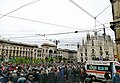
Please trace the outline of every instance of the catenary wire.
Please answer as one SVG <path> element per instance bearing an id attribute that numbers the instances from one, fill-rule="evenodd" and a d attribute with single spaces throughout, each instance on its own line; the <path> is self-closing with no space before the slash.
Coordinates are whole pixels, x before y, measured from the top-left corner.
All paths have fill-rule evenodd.
<path id="1" fill-rule="evenodd" d="M 68 26 L 56 24 L 47 22 L 40 21 L 31 19 L 20 17 L 8 15 L 5 16 L 8 17 L 19 19 L 23 20 L 30 21 L 38 23 L 41 23 L 54 26 L 63 27 L 72 29 L 81 30 L 81 29 L 76 28 Z M 102 24 L 97 25 L 92 27 L 93 29 L 94 27 L 104 25 Z M 3 16 L 5 14 L 0 14 L 1 15 Z M 108 24 L 109 23 L 104 23 L 104 24 Z M 91 28 L 90 26 L 89 28 Z"/>
<path id="2" fill-rule="evenodd" d="M 100 16 L 104 11 L 110 7 L 110 5 L 108 5 L 104 10 L 99 13 L 96 17 Z"/>
<path id="3" fill-rule="evenodd" d="M 34 0 L 30 2 L 19 7 L 7 13 L 2 15 L 0 18 L 0 19 L 8 15 L 9 14 L 14 12 L 24 7 L 35 3 L 39 1 L 39 0 L 36 1 Z"/>
<path id="4" fill-rule="evenodd" d="M 15 18 L 19 19 L 29 21 L 40 23 L 41 23 L 54 26 L 63 27 L 73 29 L 82 30 L 80 29 L 71 27 L 63 25 L 56 24 L 47 22 L 40 21 L 31 19 L 19 17 L 15 16 L 7 15 L 5 16 Z M 4 15 L 2 14 L 0 14 L 0 15 Z"/>
<path id="5" fill-rule="evenodd" d="M 96 17 L 91 14 L 82 7 L 76 3 L 72 0 L 68 0 L 79 8 L 85 13 L 94 19 L 95 19 L 95 23 L 96 21 L 102 25 L 102 23 L 96 19 L 99 15 L 103 13 L 109 6 L 110 8 L 110 5 L 108 6 L 96 16 Z M 96 26 L 96 23 L 95 24 Z"/>
<path id="6" fill-rule="evenodd" d="M 39 22 L 39 23 L 44 23 L 44 24 L 54 25 L 54 26 L 59 26 L 59 27 L 66 27 L 66 28 L 77 29 L 77 30 L 81 30 L 77 28 L 73 28 L 74 27 L 64 26 L 64 25 L 58 25 L 58 24 L 48 23 L 48 22 L 36 21 L 37 20 L 27 19 L 27 18 L 15 17 L 15 16 L 9 16 L 9 15 L 5 15 L 5 16 L 7 16 L 7 17 L 17 18 L 17 19 L 28 20 L 28 21 Z M 89 15 L 94 18 L 94 16 L 92 16 L 92 15 L 82 8 L 82 7 L 81 7 L 86 13 L 88 13 Z M 109 6 L 103 10 L 102 12 L 96 16 L 100 15 L 101 13 L 104 12 Z M 32 2 L 27 4 L 32 4 L 35 3 L 35 2 Z M 4 16 L 4 14 L 0 14 L 1 15 Z M 96 27 L 97 25 L 92 27 Z M 103 25 L 103 24 L 100 24 L 100 25 Z M 40 0 L 38 0 L 36 2 Z M 33 0 L 34 1 L 34 0 Z M 71 1 L 71 0 L 70 1 Z M 79 6 L 79 5 L 78 5 Z M 98 26 L 99 26 L 99 25 Z"/>
<path id="7" fill-rule="evenodd" d="M 94 32 L 96 30 L 94 29 L 90 29 L 88 30 L 84 30 L 71 32 L 58 33 L 48 34 L 38 34 L 30 36 L 26 36 L 14 37 L 10 37 L 7 39 L 14 39 L 25 38 L 34 37 L 43 36 L 43 37 L 55 35 L 59 35 L 68 34 L 79 33 L 90 32 Z M 98 30 L 104 29 L 102 28 L 98 28 Z M 104 28 L 108 28 L 110 27 L 106 27 Z"/>
<path id="8" fill-rule="evenodd" d="M 102 25 L 102 23 L 95 19 L 95 17 L 83 8 L 72 0 L 68 0 L 71 2 L 79 8 L 88 15 L 93 18 L 99 23 Z"/>

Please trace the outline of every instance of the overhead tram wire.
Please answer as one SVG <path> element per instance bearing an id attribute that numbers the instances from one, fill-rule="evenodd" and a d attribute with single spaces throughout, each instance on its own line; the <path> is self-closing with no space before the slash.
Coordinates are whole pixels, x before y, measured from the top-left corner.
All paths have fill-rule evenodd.
<path id="1" fill-rule="evenodd" d="M 102 25 L 104 25 L 99 21 L 97 19 L 97 17 L 103 13 L 109 6 L 110 8 L 110 5 L 108 6 L 96 16 L 95 17 L 83 8 L 72 0 L 68 0 L 79 8 L 84 12 L 95 20 L 95 29 L 96 27 L 96 22 L 97 22 Z"/>
<path id="2" fill-rule="evenodd" d="M 9 14 L 14 12 L 24 7 L 35 3 L 39 1 L 40 0 L 32 0 L 32 1 L 19 7 L 7 13 L 2 15 L 0 18 L 0 19 L 8 15 Z"/>
<path id="3" fill-rule="evenodd" d="M 75 5 L 88 15 L 94 19 L 95 19 L 95 17 L 83 8 L 72 0 L 68 0 Z M 97 20 L 96 21 L 102 25 L 102 23 Z"/>
<path id="4" fill-rule="evenodd" d="M 28 39 L 30 40 L 22 40 L 25 42 L 31 42 L 38 41 L 42 42 L 47 41 L 51 41 L 49 39 L 43 40 L 45 39 L 41 40 L 34 40 Z M 69 40 L 69 42 L 65 41 L 62 40 L 62 42 L 70 44 L 68 43 L 76 43 L 81 41 L 75 41 Z M 51 40 L 52 40 L 52 39 L 51 38 Z M 54 41 L 54 40 L 53 39 L 53 41 Z"/>
<path id="5" fill-rule="evenodd" d="M 97 21 L 99 20 L 96 20 L 98 16 L 100 16 L 104 11 L 110 7 L 110 5 L 109 5 L 104 9 L 99 13 L 99 14 L 94 17 L 95 21 L 95 28 L 96 26 L 96 21 L 101 24 L 103 24 Z M 103 25 L 104 27 L 104 24 Z"/>
<path id="6" fill-rule="evenodd" d="M 20 19 L 34 22 L 43 23 L 44 24 L 56 26 L 68 28 L 80 30 L 80 29 L 67 26 L 55 24 L 46 22 L 39 21 L 26 18 L 19 17 L 7 15 L 9 14 L 15 11 L 16 11 L 21 8 L 28 5 L 38 2 L 39 0 L 36 1 L 34 0 L 33 1 L 18 8 L 17 9 L 10 12 L 6 14 L 1 14 L 0 15 L 2 15 L 1 18 L 5 16 L 8 17 L 10 17 Z M 77 6 L 79 7 L 85 12 L 93 18 L 96 18 L 93 16 L 81 7 L 78 5 Z M 98 16 L 104 11 L 108 8 L 108 7 L 102 11 L 99 15 L 96 16 Z M 102 26 L 104 24 L 101 23 L 97 20 L 95 21 L 99 22 Z M 93 26 L 96 27 L 98 25 Z M 71 1 L 72 0 L 70 0 L 70 1 Z M 36 2 L 33 2 L 34 1 Z"/>
<path id="7" fill-rule="evenodd" d="M 79 31 L 74 31 L 76 32 L 71 32 L 59 33 L 49 34 L 45 34 L 45 36 L 49 36 L 56 35 L 68 34 L 77 33 Z"/>
<path id="8" fill-rule="evenodd" d="M 5 16 L 8 17 L 19 19 L 29 21 L 39 23 L 50 25 L 54 26 L 67 28 L 71 29 L 82 30 L 77 28 L 76 28 L 63 25 L 56 24 L 47 22 L 40 21 L 31 19 L 19 17 L 15 16 L 7 15 Z M 0 15 L 4 15 L 5 14 L 0 14 Z"/>
<path id="9" fill-rule="evenodd" d="M 110 7 L 110 5 L 108 5 L 104 10 L 99 13 L 96 17 L 100 16 L 104 11 Z"/>
<path id="10" fill-rule="evenodd" d="M 36 34 L 36 35 L 43 36 L 45 37 L 45 34 Z M 70 33 L 75 33 L 75 32 L 65 32 L 66 35 L 68 33 L 70 34 Z M 3 32 L 2 35 L 14 35 L 14 34 L 4 34 Z M 60 33 L 55 33 L 50 35 L 54 35 L 55 34 L 55 35 L 60 34 Z M 87 27 L 87 28 L 94 28 L 95 26 L 92 26 L 92 27 Z M 110 22 L 104 23 L 103 25 L 108 24 Z M 86 30 L 86 32 L 88 31 L 89 32 L 90 30 Z M 21 36 L 21 38 L 23 37 L 24 38 L 25 36 Z M 101 25 L 96 25 L 96 26 L 101 26 Z M 29 35 L 34 35 L 34 34 L 29 34 Z M 31 36 L 26 36 L 26 37 L 31 37 Z M 109 28 L 109 27 L 105 27 L 105 28 Z M 98 28 L 98 29 L 102 29 L 102 28 Z M 20 35 L 20 34 L 16 34 L 16 35 Z M 91 29 L 91 30 L 94 30 L 94 29 Z M 84 30 L 81 30 L 81 31 L 84 31 Z M 61 34 L 64 34 L 64 33 L 61 33 Z M 50 34 L 47 34 L 49 36 Z M 12 37 L 9 37 L 9 38 L 12 38 Z M 23 35 L 23 34 L 22 34 Z M 25 35 L 26 35 L 26 34 Z M 28 35 L 28 34 L 27 34 Z M 32 36 L 33 37 L 33 36 Z M 14 38 L 14 37 L 13 37 Z M 16 37 L 17 38 L 17 37 Z M 19 37 L 18 38 L 19 38 Z"/>
<path id="11" fill-rule="evenodd" d="M 8 39 L 16 39 L 27 38 L 36 37 L 36 35 L 32 35 L 34 36 L 27 36 L 15 37 L 8 37 Z"/>
<path id="12" fill-rule="evenodd" d="M 69 34 L 78 33 L 91 32 L 95 32 L 96 29 L 90 29 L 88 30 L 84 30 L 71 32 L 58 33 L 48 34 L 44 34 L 44 36 L 48 36 L 57 35 Z M 102 30 L 104 28 L 98 28 L 98 30 Z M 107 27 L 105 28 L 110 28 L 108 27 Z M 35 35 L 40 35 L 38 34 L 37 34 Z"/>
<path id="13" fill-rule="evenodd" d="M 71 29 L 82 30 L 80 29 L 68 26 L 56 24 L 47 22 L 40 21 L 31 19 L 20 17 L 8 15 L 5 16 L 8 17 L 9 17 L 17 19 L 29 21 L 39 23 L 50 25 L 54 26 L 67 28 Z M 104 24 L 99 24 L 101 25 L 97 25 L 95 26 L 100 26 Z M 0 14 L 1 15 L 3 16 L 5 14 Z M 106 24 L 108 23 L 103 23 Z M 93 27 L 95 27 L 94 25 Z"/>
<path id="14" fill-rule="evenodd" d="M 90 32 L 94 32 L 96 30 L 94 29 L 90 29 L 88 30 L 84 30 L 71 32 L 58 33 L 48 34 L 37 34 L 30 36 L 26 36 L 14 37 L 9 37 L 9 39 L 14 39 L 25 38 L 36 37 L 41 36 L 45 37 L 48 36 L 57 35 L 70 34 L 77 33 Z M 98 28 L 98 30 L 104 29 L 102 28 Z M 107 27 L 106 26 L 106 28 L 107 28 Z"/>

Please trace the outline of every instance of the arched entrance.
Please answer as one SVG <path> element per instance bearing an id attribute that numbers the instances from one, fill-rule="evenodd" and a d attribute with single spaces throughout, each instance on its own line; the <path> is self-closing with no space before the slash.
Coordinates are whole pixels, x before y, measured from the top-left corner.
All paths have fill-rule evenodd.
<path id="1" fill-rule="evenodd" d="M 49 50 L 49 57 L 52 57 L 53 51 L 51 50 Z"/>

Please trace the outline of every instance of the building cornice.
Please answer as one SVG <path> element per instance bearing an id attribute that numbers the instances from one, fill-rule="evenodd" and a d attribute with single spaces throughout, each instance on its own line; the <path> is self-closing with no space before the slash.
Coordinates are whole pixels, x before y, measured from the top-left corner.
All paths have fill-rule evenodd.
<path id="1" fill-rule="evenodd" d="M 43 46 L 55 47 L 58 47 L 56 45 L 47 43 L 44 43 L 40 46 L 44 47 Z"/>
<path id="2" fill-rule="evenodd" d="M 13 45 L 24 46 L 30 47 L 34 47 L 38 48 L 38 45 L 32 44 L 26 44 L 21 42 L 17 42 L 6 40 L 4 40 L 0 39 L 0 43 L 4 43 Z"/>

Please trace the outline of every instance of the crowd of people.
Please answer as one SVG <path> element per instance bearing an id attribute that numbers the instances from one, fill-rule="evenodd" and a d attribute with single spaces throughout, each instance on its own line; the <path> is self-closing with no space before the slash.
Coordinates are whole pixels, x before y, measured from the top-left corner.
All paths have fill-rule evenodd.
<path id="1" fill-rule="evenodd" d="M 34 65 L 28 64 L 30 65 L 22 64 L 4 64 L 4 63 L 0 65 L 0 83 L 92 83 L 92 77 L 89 75 L 87 75 L 84 65 L 85 64 L 71 63 L 62 63 L 46 64 L 42 64 Z M 120 83 L 120 77 L 119 73 L 116 73 L 114 77 L 113 78 L 112 82 L 115 83 Z M 110 79 L 111 80 L 110 74 L 107 71 L 104 76 L 105 79 L 108 80 Z M 86 79 L 86 78 L 90 78 L 89 80 L 91 81 L 87 82 Z"/>
<path id="2" fill-rule="evenodd" d="M 85 71 L 85 69 L 83 65 L 70 63 L 65 63 L 67 64 L 62 63 L 59 63 L 55 64 L 46 64 L 32 65 L 18 64 L 12 65 L 14 64 L 2 64 L 0 68 L 0 83 L 80 83 L 80 80 L 83 83 L 84 83 L 84 81 L 87 75 Z"/>

